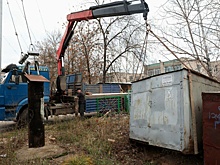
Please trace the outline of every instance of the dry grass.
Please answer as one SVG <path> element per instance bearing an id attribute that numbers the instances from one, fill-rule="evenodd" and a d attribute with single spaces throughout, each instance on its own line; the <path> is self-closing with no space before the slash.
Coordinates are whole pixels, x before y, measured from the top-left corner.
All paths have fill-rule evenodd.
<path id="1" fill-rule="evenodd" d="M 95 117 L 83 120 L 79 118 L 73 118 L 73 120 L 63 121 L 57 120 L 52 124 L 46 124 L 45 127 L 46 144 L 51 143 L 58 145 L 65 149 L 65 153 L 60 153 L 60 155 L 55 155 L 52 157 L 42 159 L 38 158 L 34 160 L 27 160 L 22 162 L 18 160 L 15 151 L 28 144 L 28 137 L 27 128 L 19 130 L 15 130 L 8 132 L 2 133 L 0 136 L 0 164 L 52 164 L 56 162 L 56 158 L 64 157 L 64 161 L 66 155 L 72 154 L 79 155 L 75 157 L 71 157 L 72 165 L 74 161 L 80 164 L 79 160 L 82 160 L 82 165 L 84 161 L 89 160 L 88 162 L 95 164 L 119 164 L 112 153 L 114 144 L 115 143 L 121 140 L 119 135 L 124 135 L 123 130 L 127 130 L 128 126 L 128 115 L 115 115 L 117 116 L 104 118 L 100 117 Z"/>
<path id="2" fill-rule="evenodd" d="M 91 158 L 84 155 L 80 156 L 79 155 L 75 155 L 75 156 L 70 157 L 65 160 L 62 164 L 63 165 L 94 165 L 94 164 Z"/>
<path id="3" fill-rule="evenodd" d="M 67 120 L 56 120 L 52 123 L 45 124 L 46 145 L 54 145 L 63 150 L 53 155 L 42 157 L 37 157 L 33 159 L 28 159 L 20 160 L 18 155 L 16 155 L 17 151 L 27 146 L 28 140 L 27 128 L 19 130 L 15 130 L 3 133 L 0 134 L 0 165 L 33 165 L 31 164 L 40 165 L 61 165 L 59 164 L 68 165 L 122 165 L 168 165 L 177 165 L 175 164 L 184 165 L 184 164 L 191 165 L 198 165 L 203 164 L 202 158 L 193 156 L 185 156 L 177 152 L 150 146 L 140 144 L 130 143 L 129 138 L 129 115 L 125 114 L 118 114 L 108 117 L 94 117 L 86 119 L 74 118 Z"/>
<path id="4" fill-rule="evenodd" d="M 11 164 L 11 161 L 16 161 L 16 156 L 14 151 L 17 149 L 19 149 L 23 144 L 27 142 L 27 132 L 23 129 L 19 130 L 16 130 L 0 134 L 0 164 Z"/>
<path id="5" fill-rule="evenodd" d="M 89 155 L 93 160 L 94 164 L 113 164 L 117 162 L 112 154 L 114 143 L 116 143 L 112 141 L 121 142 L 120 135 L 124 135 L 123 130 L 128 130 L 128 116 L 126 115 L 124 116 L 118 115 L 114 117 L 104 118 L 98 118 L 96 117 L 84 120 L 79 120 L 61 123 L 56 127 L 56 131 L 53 131 L 54 134 L 52 135 L 58 141 L 59 145 L 66 148 L 70 152 L 75 150 L 82 154 Z M 51 125 L 49 129 L 53 129 L 55 128 Z"/>

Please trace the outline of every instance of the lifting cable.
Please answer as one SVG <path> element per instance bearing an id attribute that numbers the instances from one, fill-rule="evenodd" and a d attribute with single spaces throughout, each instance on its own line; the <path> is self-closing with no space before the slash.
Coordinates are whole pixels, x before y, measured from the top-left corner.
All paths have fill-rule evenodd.
<path id="1" fill-rule="evenodd" d="M 144 52 L 143 64 L 142 68 L 141 73 L 142 74 L 144 67 L 144 63 L 146 58 L 147 46 L 148 37 L 149 31 L 146 30 L 145 38 L 144 43 L 144 47 L 143 54 Z M 147 29 L 148 24 L 146 19 L 145 25 Z M 141 75 L 140 76 L 141 78 Z"/>
<path id="2" fill-rule="evenodd" d="M 147 43 L 149 31 L 146 31 L 145 35 L 144 42 L 141 49 L 141 55 L 140 53 L 141 57 L 144 52 L 144 56 L 142 60 L 140 56 L 138 64 L 137 69 L 139 68 L 140 61 L 144 62 L 143 63 L 143 65 L 141 69 L 141 73 L 139 77 L 140 80 L 144 67 L 144 63 L 146 58 L 147 47 Z M 147 23 L 147 19 L 145 24 L 146 26 L 146 30 L 148 25 Z M 136 73 L 137 75 L 137 72 Z"/>
<path id="3" fill-rule="evenodd" d="M 12 14 L 8 0 L 7 0 L 7 4 L 9 9 L 10 16 L 12 21 L 15 32 L 15 34 L 17 38 L 18 43 L 21 51 L 21 53 L 23 53 L 20 41 L 18 35 L 15 24 Z"/>
<path id="4" fill-rule="evenodd" d="M 38 9 L 40 15 L 41 21 L 42 22 L 45 33 L 47 33 L 46 27 L 44 22 L 40 8 L 37 0 L 36 1 L 36 2 Z"/>
<path id="5" fill-rule="evenodd" d="M 26 24 L 27 28 L 30 41 L 30 45 L 33 46 L 33 45 L 30 33 L 30 29 L 29 28 L 27 19 L 24 6 L 23 0 L 21 0 L 22 4 L 23 12 Z"/>
<path id="6" fill-rule="evenodd" d="M 150 25 L 148 23 L 147 28 L 148 33 L 150 33 L 164 46 L 177 60 L 181 62 L 179 63 L 182 63 L 183 64 L 185 68 L 189 70 L 189 68 L 176 54 L 162 41 L 151 29 Z"/>

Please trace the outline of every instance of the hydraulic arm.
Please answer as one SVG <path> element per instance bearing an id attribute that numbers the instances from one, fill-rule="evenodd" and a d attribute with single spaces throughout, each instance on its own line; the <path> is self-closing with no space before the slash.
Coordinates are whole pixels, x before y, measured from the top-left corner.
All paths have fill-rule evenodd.
<path id="1" fill-rule="evenodd" d="M 88 20 L 93 19 L 107 17 L 115 16 L 130 15 L 139 13 L 143 13 L 143 16 L 145 20 L 147 19 L 147 15 L 149 11 L 149 9 L 147 3 L 143 0 L 136 0 L 130 1 L 124 0 L 122 1 L 118 1 L 101 5 L 91 7 L 87 10 L 72 13 L 68 15 L 67 16 L 68 24 L 57 51 L 58 69 L 58 75 L 61 76 L 61 75 L 65 75 L 64 64 L 63 60 L 65 51 L 72 36 L 74 31 L 75 25 L 76 27 L 77 22 L 84 20 Z"/>

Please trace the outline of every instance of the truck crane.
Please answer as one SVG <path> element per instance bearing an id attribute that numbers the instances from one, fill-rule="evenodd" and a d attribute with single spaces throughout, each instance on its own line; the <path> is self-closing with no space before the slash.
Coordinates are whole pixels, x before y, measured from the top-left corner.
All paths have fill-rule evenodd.
<path id="1" fill-rule="evenodd" d="M 117 16 L 130 15 L 139 13 L 143 13 L 143 16 L 146 21 L 149 10 L 148 5 L 145 1 L 146 0 L 132 0 L 130 1 L 124 0 L 122 1 L 118 1 L 104 4 L 90 7 L 88 10 L 85 10 L 68 14 L 67 17 L 68 23 L 66 27 L 66 29 L 59 46 L 57 53 L 58 76 L 57 81 L 57 90 L 60 91 L 65 90 L 65 80 L 64 57 L 65 51 L 67 48 L 70 40 L 74 33 L 74 30 L 76 26 L 77 22 L 83 21 L 84 20 L 88 20 L 107 17 Z"/>
<path id="2" fill-rule="evenodd" d="M 71 75 L 65 75 L 64 63 L 64 59 L 65 51 L 67 48 L 70 40 L 74 33 L 74 30 L 78 22 L 83 21 L 100 18 L 116 16 L 130 15 L 139 13 L 143 13 L 143 16 L 146 21 L 149 10 L 147 3 L 143 0 L 132 0 L 130 1 L 124 0 L 122 1 L 118 1 L 100 5 L 90 7 L 89 9 L 81 11 L 71 13 L 67 15 L 68 24 L 67 24 L 65 32 L 60 43 L 59 47 L 57 51 L 58 76 L 56 81 L 57 91 L 54 95 L 51 96 L 51 103 L 49 107 L 49 112 L 46 114 L 51 114 L 53 115 L 73 113 L 78 114 L 77 107 L 77 99 L 75 95 L 76 89 L 82 85 L 82 81 L 78 80 L 83 78 L 75 76 L 75 81 L 69 90 L 67 83 L 67 77 Z"/>
<path id="3" fill-rule="evenodd" d="M 57 51 L 58 72 L 57 85 L 57 90 L 56 94 L 49 96 L 49 83 L 44 83 L 44 103 L 49 106 L 45 106 L 44 116 L 47 118 L 50 115 L 55 115 L 77 113 L 77 104 L 74 103 L 77 102 L 76 96 L 67 94 L 63 91 L 68 90 L 66 86 L 66 77 L 71 76 L 70 74 L 65 76 L 64 63 L 64 59 L 65 51 L 72 36 L 75 28 L 78 22 L 85 20 L 115 16 L 130 15 L 138 13 L 142 13 L 145 20 L 147 19 L 147 15 L 149 11 L 147 3 L 143 0 L 130 0 L 132 1 L 123 0 L 96 6 L 92 6 L 87 10 L 71 13 L 67 16 L 68 24 Z M 0 84 L 0 120 L 11 120 L 18 121 L 18 126 L 20 122 L 21 124 L 26 123 L 28 119 L 27 115 L 28 105 L 28 85 L 27 81 L 24 76 L 24 71 L 27 69 L 26 66 L 18 66 L 12 64 L 2 70 L 5 72 L 5 76 L 3 80 Z M 29 67 L 29 74 L 38 75 L 42 75 L 49 79 L 49 71 L 47 67 L 39 67 L 37 71 L 33 67 Z M 19 62 L 21 64 L 28 58 L 28 54 L 25 54 Z M 74 81 L 74 90 L 76 85 L 80 84 L 79 82 L 75 83 Z"/>

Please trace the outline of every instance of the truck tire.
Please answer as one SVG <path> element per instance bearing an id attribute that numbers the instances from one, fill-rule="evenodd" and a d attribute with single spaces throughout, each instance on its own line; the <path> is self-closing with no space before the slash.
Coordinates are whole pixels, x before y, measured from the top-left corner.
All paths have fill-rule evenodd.
<path id="1" fill-rule="evenodd" d="M 28 111 L 28 107 L 26 107 L 26 109 L 25 107 L 19 115 L 17 121 L 17 125 L 16 123 L 17 128 L 21 128 L 26 126 L 26 124 L 27 126 L 29 122 Z"/>

